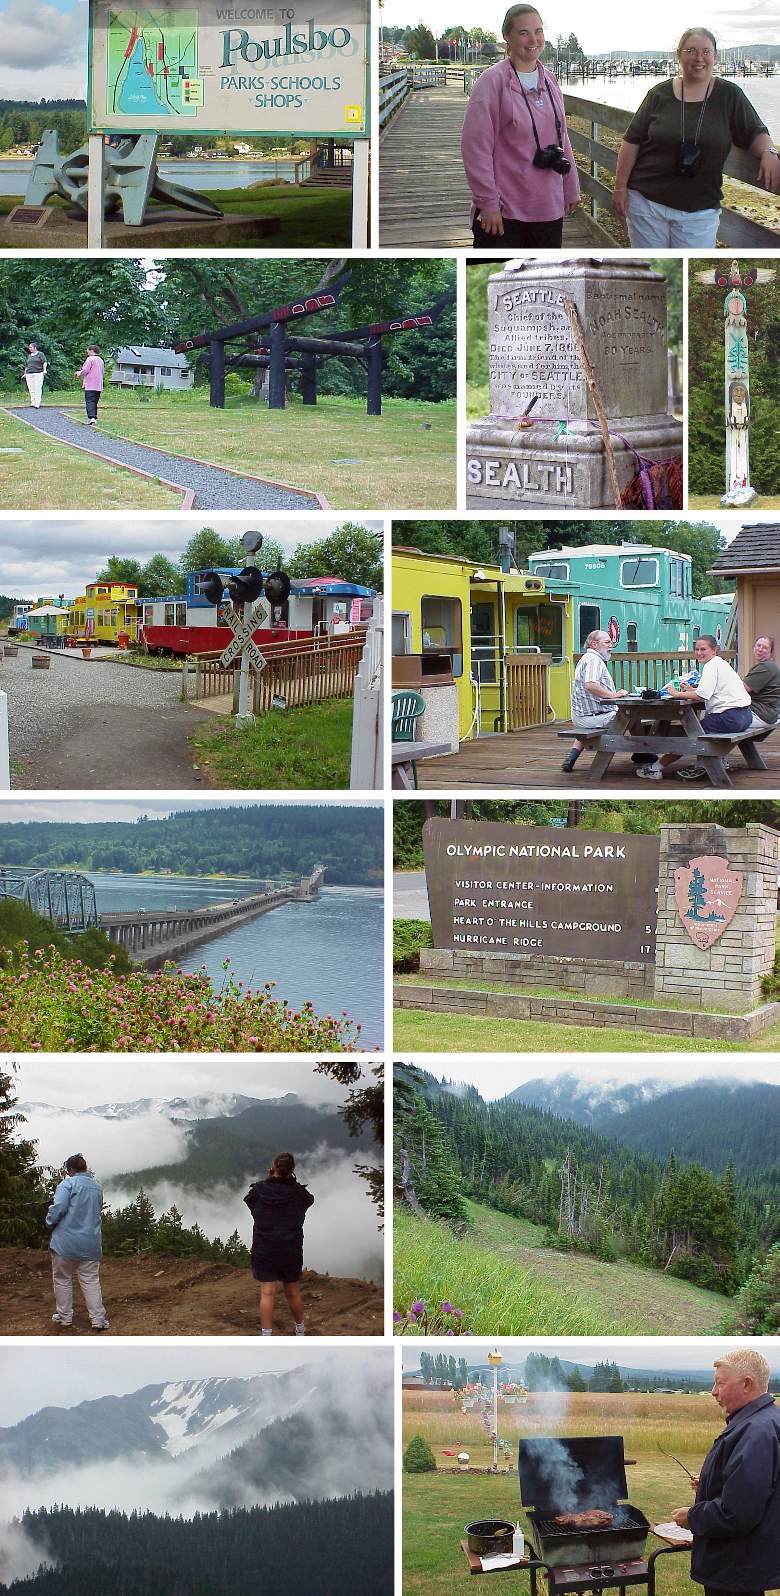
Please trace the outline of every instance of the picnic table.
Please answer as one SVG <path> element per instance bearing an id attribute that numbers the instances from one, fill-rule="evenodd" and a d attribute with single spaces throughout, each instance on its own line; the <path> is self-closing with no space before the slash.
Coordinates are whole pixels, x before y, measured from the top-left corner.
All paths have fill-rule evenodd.
<path id="1" fill-rule="evenodd" d="M 573 735 L 595 754 L 587 777 L 594 782 L 604 779 L 615 754 L 646 754 L 657 758 L 666 753 L 675 753 L 682 759 L 689 758 L 702 766 L 713 786 L 733 786 L 725 762 L 730 752 L 737 746 L 747 766 L 753 770 L 767 770 L 766 765 L 756 744 L 772 730 L 769 726 L 764 732 L 752 730 L 736 733 L 707 733 L 702 728 L 696 708 L 690 701 L 674 697 L 643 698 L 641 694 L 629 694 L 619 700 L 615 717 L 604 731 L 578 731 L 575 726 L 572 734 L 560 732 L 560 736 Z"/>
<path id="2" fill-rule="evenodd" d="M 413 790 L 417 786 L 415 768 L 418 762 L 432 757 L 449 754 L 452 750 L 450 744 L 440 744 L 424 740 L 411 740 L 391 743 L 392 788 L 400 790 Z"/>

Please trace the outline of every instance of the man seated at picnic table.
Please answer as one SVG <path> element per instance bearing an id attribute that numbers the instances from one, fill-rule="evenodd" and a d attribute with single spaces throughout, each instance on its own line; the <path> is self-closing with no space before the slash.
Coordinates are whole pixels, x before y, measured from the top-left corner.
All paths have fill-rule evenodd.
<path id="1" fill-rule="evenodd" d="M 749 729 L 752 722 L 751 695 L 737 673 L 720 654 L 717 639 L 710 635 L 702 635 L 694 643 L 694 655 L 700 675 L 695 687 L 683 682 L 678 688 L 668 683 L 665 692 L 667 697 L 685 700 L 695 706 L 705 707 L 700 719 L 702 732 L 713 734 L 738 734 Z M 660 781 L 666 769 L 685 756 L 685 749 L 680 754 L 665 753 L 651 763 L 638 767 L 637 774 L 641 779 Z M 706 774 L 703 768 L 695 764 L 677 772 L 682 780 L 699 779 Z"/>
<path id="2" fill-rule="evenodd" d="M 752 720 L 751 728 L 759 731 L 768 729 L 777 724 L 780 713 L 780 668 L 775 659 L 775 639 L 764 635 L 756 638 L 753 649 L 753 663 L 743 680 L 751 699 Z"/>
<path id="3" fill-rule="evenodd" d="M 574 673 L 571 698 L 571 718 L 576 729 L 589 732 L 604 730 L 615 719 L 617 702 L 628 695 L 625 689 L 616 689 L 608 668 L 613 645 L 609 632 L 594 629 L 586 638 L 584 651 Z M 575 740 L 561 767 L 564 772 L 571 772 L 585 745 L 581 740 Z"/>

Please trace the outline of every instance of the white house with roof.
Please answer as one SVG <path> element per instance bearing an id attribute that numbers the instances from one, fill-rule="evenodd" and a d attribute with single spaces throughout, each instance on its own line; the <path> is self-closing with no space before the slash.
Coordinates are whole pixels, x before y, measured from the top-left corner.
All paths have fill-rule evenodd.
<path id="1" fill-rule="evenodd" d="M 117 351 L 110 379 L 111 384 L 125 388 L 146 387 L 176 391 L 183 391 L 192 387 L 194 380 L 194 374 L 185 356 L 170 349 L 145 346 L 126 346 Z"/>

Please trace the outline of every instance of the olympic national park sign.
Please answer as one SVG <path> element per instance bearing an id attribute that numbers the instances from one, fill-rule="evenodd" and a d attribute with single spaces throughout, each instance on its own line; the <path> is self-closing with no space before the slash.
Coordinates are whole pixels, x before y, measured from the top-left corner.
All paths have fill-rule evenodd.
<path id="1" fill-rule="evenodd" d="M 166 0 L 162 7 L 130 6 L 114 0 L 89 0 L 88 123 L 90 132 L 277 135 L 363 140 L 369 136 L 369 0 L 308 0 L 305 5 L 220 4 L 217 0 Z"/>
<path id="2" fill-rule="evenodd" d="M 477 953 L 499 953 L 506 957 L 548 956 L 580 960 L 606 959 L 652 964 L 655 956 L 660 844 L 658 837 L 596 832 L 578 828 L 530 827 L 489 822 L 430 819 L 423 828 L 424 859 L 435 947 Z"/>

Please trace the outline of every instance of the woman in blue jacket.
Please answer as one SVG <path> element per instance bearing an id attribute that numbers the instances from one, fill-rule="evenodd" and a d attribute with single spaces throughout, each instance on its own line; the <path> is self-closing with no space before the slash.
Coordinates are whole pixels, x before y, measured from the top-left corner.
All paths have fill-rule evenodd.
<path id="1" fill-rule="evenodd" d="M 296 1336 L 305 1334 L 304 1312 L 299 1285 L 303 1264 L 303 1228 L 306 1213 L 316 1199 L 296 1178 L 294 1155 L 285 1152 L 277 1155 L 271 1165 L 266 1179 L 254 1182 L 244 1200 L 252 1214 L 254 1222 L 251 1256 L 252 1274 L 261 1284 L 260 1312 L 261 1334 L 270 1336 L 273 1331 L 273 1314 L 277 1288 L 280 1282 L 294 1321 Z"/>
<path id="2" fill-rule="evenodd" d="M 780 1412 L 768 1391 L 770 1368 L 762 1354 L 751 1349 L 736 1349 L 716 1361 L 713 1394 L 726 1417 L 726 1425 L 707 1455 L 696 1485 L 696 1502 L 692 1508 L 673 1511 L 672 1520 L 693 1533 L 691 1579 L 704 1586 L 706 1596 L 763 1596 L 764 1591 L 780 1588 Z"/>
<path id="3" fill-rule="evenodd" d="M 65 1161 L 65 1177 L 57 1187 L 45 1221 L 52 1233 L 50 1243 L 55 1303 L 54 1324 L 67 1327 L 73 1322 L 73 1281 L 78 1280 L 93 1330 L 102 1331 L 110 1327 L 103 1301 L 100 1282 L 100 1261 L 102 1254 L 101 1220 L 103 1196 L 101 1187 L 90 1172 L 83 1156 L 77 1153 Z"/>

